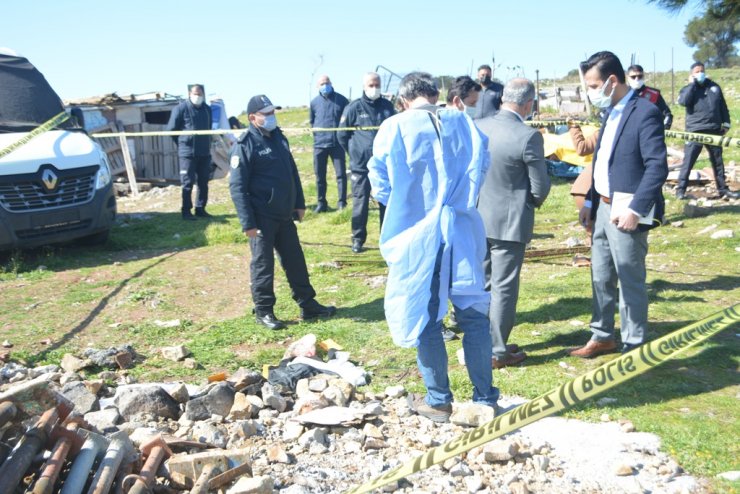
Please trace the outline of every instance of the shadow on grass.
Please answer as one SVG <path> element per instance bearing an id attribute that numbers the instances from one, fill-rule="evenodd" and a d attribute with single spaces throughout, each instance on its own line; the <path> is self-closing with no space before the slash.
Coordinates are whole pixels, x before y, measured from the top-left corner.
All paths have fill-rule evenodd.
<path id="1" fill-rule="evenodd" d="M 98 303 L 82 321 L 56 341 L 47 346 L 44 350 L 35 356 L 33 360 L 41 361 L 50 353 L 61 347 L 70 340 L 87 328 L 90 324 L 103 310 L 112 298 L 122 291 L 130 282 L 142 276 L 143 274 L 177 254 L 173 252 L 156 260 L 147 266 L 134 273 L 126 279 L 121 281 L 118 285 L 106 295 L 100 299 Z"/>
<path id="2" fill-rule="evenodd" d="M 517 324 L 526 323 L 540 324 L 555 321 L 567 321 L 573 318 L 574 314 L 591 313 L 591 298 L 583 297 L 563 297 L 554 302 L 542 305 L 531 311 L 521 312 L 517 312 Z"/>
<path id="3" fill-rule="evenodd" d="M 686 291 L 694 292 L 707 290 L 728 291 L 735 290 L 740 284 L 740 276 L 718 275 L 711 279 L 704 281 L 696 281 L 688 283 L 669 281 L 661 279 L 655 279 L 648 284 L 650 290 L 659 291 L 669 290 Z"/>
<path id="4" fill-rule="evenodd" d="M 734 205 L 721 205 L 719 206 L 715 206 L 711 208 L 705 207 L 699 207 L 700 210 L 706 210 L 706 214 L 700 214 L 700 216 L 705 217 L 713 216 L 711 214 L 728 213 L 733 213 L 735 214 L 740 213 L 740 206 Z M 673 222 L 693 219 L 697 216 L 688 216 L 684 214 L 683 209 L 681 212 L 675 215 L 668 215 L 665 219 L 665 225 Z"/>
<path id="5" fill-rule="evenodd" d="M 343 307 L 338 310 L 338 315 L 345 316 L 351 315 L 354 320 L 369 322 L 381 321 L 385 320 L 384 309 L 384 299 L 381 297 L 369 302 L 353 306 Z"/>

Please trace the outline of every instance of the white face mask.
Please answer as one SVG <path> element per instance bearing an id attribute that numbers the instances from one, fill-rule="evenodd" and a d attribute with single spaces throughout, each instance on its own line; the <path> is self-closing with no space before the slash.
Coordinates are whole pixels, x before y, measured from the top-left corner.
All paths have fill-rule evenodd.
<path id="1" fill-rule="evenodd" d="M 634 79 L 630 78 L 629 77 L 628 82 L 629 85 L 632 89 L 637 90 L 643 87 L 644 85 L 644 79 Z"/>
<path id="2" fill-rule="evenodd" d="M 376 87 L 369 87 L 364 89 L 364 93 L 369 99 L 374 101 L 375 100 L 379 98 L 381 94 L 380 88 Z"/>
<path id="3" fill-rule="evenodd" d="M 601 109 L 605 109 L 611 106 L 611 98 L 614 91 L 614 87 L 608 97 L 605 93 L 606 87 L 610 84 L 610 80 L 608 79 L 604 83 L 600 89 L 588 89 L 587 94 L 589 99 L 593 105 Z"/>
<path id="4" fill-rule="evenodd" d="M 476 107 L 474 106 L 468 106 L 463 103 L 463 107 L 465 108 L 463 110 L 471 119 L 476 117 Z"/>
<path id="5" fill-rule="evenodd" d="M 192 104 L 196 106 L 200 106 L 204 101 L 204 96 L 191 94 L 189 98 Z"/>

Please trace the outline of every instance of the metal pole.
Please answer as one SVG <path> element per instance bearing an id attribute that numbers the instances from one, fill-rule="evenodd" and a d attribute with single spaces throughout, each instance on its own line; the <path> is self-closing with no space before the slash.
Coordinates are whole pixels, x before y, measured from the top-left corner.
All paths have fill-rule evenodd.
<path id="1" fill-rule="evenodd" d="M 671 104 L 675 104 L 675 84 L 674 63 L 674 50 L 672 46 L 671 51 Z"/>
<path id="2" fill-rule="evenodd" d="M 9 401 L 0 403 L 0 429 L 8 422 L 14 418 L 17 412 L 17 409 L 13 403 Z"/>
<path id="3" fill-rule="evenodd" d="M 107 494 L 115 478 L 116 473 L 124 458 L 134 448 L 127 434 L 123 431 L 119 431 L 112 436 L 112 440 L 100 465 L 89 489 L 87 494 Z"/>
<path id="4" fill-rule="evenodd" d="M 83 489 L 95 461 L 100 454 L 107 449 L 109 442 L 105 437 L 92 432 L 86 431 L 87 437 L 80 451 L 73 462 L 65 481 L 61 489 L 60 494 L 80 494 Z"/>
<path id="5" fill-rule="evenodd" d="M 149 492 L 150 487 L 154 480 L 158 469 L 163 459 L 173 454 L 160 434 L 146 442 L 140 449 L 147 458 L 139 474 L 127 476 L 124 480 L 124 492 L 126 488 L 128 481 L 133 480 L 133 484 L 128 491 L 129 494 L 145 494 Z"/>
<path id="6" fill-rule="evenodd" d="M 11 455 L 3 464 L 0 468 L 0 494 L 12 494 L 24 476 L 36 455 L 42 450 L 51 429 L 58 419 L 58 414 L 56 408 L 51 408 L 44 413 L 36 424 L 28 430 Z"/>
<path id="7" fill-rule="evenodd" d="M 539 76 L 539 69 L 535 69 L 536 75 L 536 96 L 535 100 L 536 104 L 536 111 L 539 116 L 540 112 L 540 97 Z"/>
<path id="8" fill-rule="evenodd" d="M 59 438 L 54 445 L 50 457 L 45 464 L 43 469 L 39 477 L 34 486 L 32 494 L 51 494 L 68 454 L 75 441 L 81 440 L 75 432 L 80 425 L 73 423 L 66 428 L 57 427 L 53 434 L 59 436 Z"/>

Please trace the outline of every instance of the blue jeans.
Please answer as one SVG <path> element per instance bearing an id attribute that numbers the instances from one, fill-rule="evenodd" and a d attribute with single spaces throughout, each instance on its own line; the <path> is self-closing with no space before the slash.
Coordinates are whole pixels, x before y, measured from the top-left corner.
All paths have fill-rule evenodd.
<path id="1" fill-rule="evenodd" d="M 448 373 L 448 356 L 442 334 L 442 321 L 436 321 L 440 303 L 439 297 L 441 254 L 441 248 L 438 255 L 431 287 L 431 296 L 428 307 L 429 321 L 420 335 L 417 353 L 417 362 L 422 378 L 427 389 L 426 403 L 431 406 L 440 406 L 453 402 L 453 396 L 450 389 Z M 499 398 L 499 390 L 493 386 L 492 363 L 492 343 L 487 315 L 471 307 L 463 310 L 453 305 L 458 326 L 464 333 L 462 341 L 467 371 L 473 386 L 473 402 L 494 406 Z"/>

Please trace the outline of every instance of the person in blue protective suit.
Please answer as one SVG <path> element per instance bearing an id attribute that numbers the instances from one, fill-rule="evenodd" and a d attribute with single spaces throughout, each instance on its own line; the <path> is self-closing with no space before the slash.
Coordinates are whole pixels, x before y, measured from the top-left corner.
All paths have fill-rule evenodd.
<path id="1" fill-rule="evenodd" d="M 335 172 L 338 191 L 337 209 L 342 209 L 346 208 L 347 193 L 346 189 L 347 185 L 345 151 L 339 143 L 336 131 L 314 131 L 314 169 L 316 177 L 317 195 L 317 205 L 314 212 L 319 213 L 328 211 L 328 205 L 326 197 L 327 187 L 326 177 L 328 160 L 331 157 Z M 312 128 L 337 128 L 344 109 L 349 103 L 348 99 L 334 90 L 329 77 L 322 74 L 317 83 L 319 94 L 310 102 L 310 123 Z"/>
<path id="2" fill-rule="evenodd" d="M 301 308 L 301 318 L 305 320 L 335 315 L 336 307 L 320 305 L 315 299 L 316 293 L 310 282 L 305 260 L 293 219 L 301 220 L 305 212 L 304 196 L 296 165 L 287 140 L 277 125 L 275 107 L 265 95 L 258 95 L 251 98 L 247 107 L 249 127 L 239 138 L 231 153 L 230 193 L 243 231 L 248 238 L 252 255 L 250 267 L 250 282 L 256 321 L 267 328 L 275 330 L 284 328 L 285 324 L 275 317 L 273 309 L 276 299 L 274 291 L 274 264 L 276 251 L 286 275 L 294 299 Z"/>
<path id="3" fill-rule="evenodd" d="M 452 397 L 447 369 L 448 359 L 442 335 L 442 319 L 447 311 L 447 300 L 451 299 L 460 329 L 464 332 L 463 345 L 466 365 L 473 387 L 473 401 L 496 407 L 499 391 L 492 386 L 491 343 L 487 313 L 490 296 L 484 290 L 483 262 L 486 246 L 484 226 L 476 207 L 480 187 L 488 166 L 487 139 L 475 126 L 471 118 L 456 109 L 438 109 L 435 105 L 440 93 L 430 74 L 413 71 L 402 79 L 398 93 L 405 111 L 384 121 L 374 141 L 373 155 L 368 164 L 373 196 L 387 207 L 380 238 L 380 250 L 389 267 L 385 299 L 385 314 L 394 343 L 406 347 L 417 346 L 417 363 L 427 391 L 425 398 L 411 396 L 411 406 L 418 414 L 439 422 L 448 422 L 452 409 Z"/>
<path id="4" fill-rule="evenodd" d="M 207 135 L 181 135 L 171 137 L 178 148 L 178 153 L 180 176 L 182 187 L 182 198 L 181 211 L 183 220 L 194 220 L 196 216 L 207 218 L 211 216 L 205 209 L 208 201 L 208 182 L 211 172 L 211 137 Z M 179 103 L 172 111 L 166 129 L 168 131 L 197 130 L 211 130 L 211 111 L 209 106 L 205 104 L 204 89 L 201 84 L 194 84 L 189 87 L 189 99 Z M 192 212 L 192 190 L 197 181 L 198 191 L 195 207 L 195 216 Z"/>

